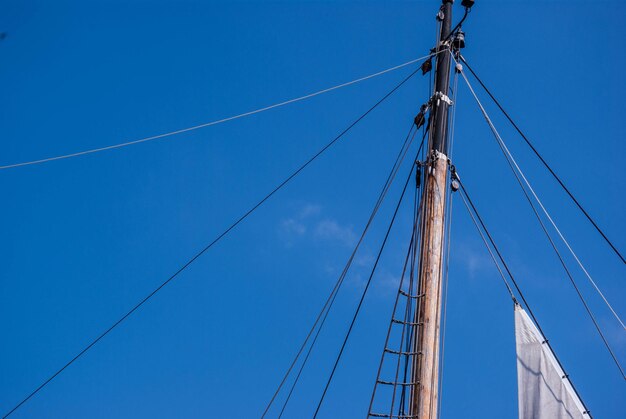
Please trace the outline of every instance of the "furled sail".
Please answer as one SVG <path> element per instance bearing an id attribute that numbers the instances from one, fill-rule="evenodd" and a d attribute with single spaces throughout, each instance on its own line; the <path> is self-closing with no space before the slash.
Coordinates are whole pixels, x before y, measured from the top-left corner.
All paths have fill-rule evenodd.
<path id="1" fill-rule="evenodd" d="M 515 317 L 518 385 L 519 419 L 577 419 L 590 417 L 547 343 L 545 339 L 522 307 L 516 303 L 515 308 Z"/>

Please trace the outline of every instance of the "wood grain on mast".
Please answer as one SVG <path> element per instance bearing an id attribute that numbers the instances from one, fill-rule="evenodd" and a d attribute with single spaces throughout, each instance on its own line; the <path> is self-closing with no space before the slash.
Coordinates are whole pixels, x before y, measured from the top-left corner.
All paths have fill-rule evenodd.
<path id="1" fill-rule="evenodd" d="M 448 110 L 450 105 L 448 97 L 451 59 L 449 52 L 438 53 L 435 77 L 435 91 L 432 98 L 431 121 L 431 136 L 429 140 L 428 160 L 423 169 L 425 178 L 422 196 L 424 222 L 420 249 L 419 288 L 419 307 L 415 315 L 415 346 L 414 351 L 417 355 L 412 366 L 412 382 L 417 384 L 412 387 L 410 405 L 410 418 L 431 419 L 438 417 L 438 401 L 441 299 L 445 215 L 448 183 Z M 441 14 L 442 23 L 438 49 L 448 47 L 446 42 L 451 30 L 452 8 L 453 0 L 442 0 Z"/>

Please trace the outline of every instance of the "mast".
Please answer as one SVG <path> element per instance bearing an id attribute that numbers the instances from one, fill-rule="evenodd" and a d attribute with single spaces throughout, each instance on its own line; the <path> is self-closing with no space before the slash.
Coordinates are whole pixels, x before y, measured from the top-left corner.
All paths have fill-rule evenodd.
<path id="1" fill-rule="evenodd" d="M 411 389 L 410 418 L 431 419 L 438 417 L 439 356 L 440 344 L 440 324 L 441 312 L 444 234 L 445 228 L 445 213 L 448 183 L 448 117 L 450 102 L 448 95 L 449 90 L 451 57 L 449 52 L 440 52 L 436 58 L 435 91 L 431 101 L 431 134 L 429 140 L 428 159 L 422 168 L 425 180 L 422 194 L 423 216 L 423 227 L 419 258 L 420 262 L 419 268 L 418 309 L 416 313 L 414 332 L 415 339 L 414 348 L 415 357 L 412 367 L 412 382 L 416 384 Z M 451 30 L 453 0 L 442 0 L 442 5 L 438 17 L 441 21 L 440 39 L 437 40 L 437 51 L 449 48 L 446 44 Z"/>

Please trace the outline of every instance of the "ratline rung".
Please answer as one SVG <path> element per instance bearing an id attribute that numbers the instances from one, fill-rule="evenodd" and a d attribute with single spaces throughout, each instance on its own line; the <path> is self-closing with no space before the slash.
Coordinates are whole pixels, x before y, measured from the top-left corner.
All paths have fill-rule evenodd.
<path id="1" fill-rule="evenodd" d="M 369 412 L 368 417 L 386 418 L 401 419 L 414 419 L 419 417 L 415 415 L 394 415 L 378 413 L 370 413 Z"/>
<path id="2" fill-rule="evenodd" d="M 424 324 L 421 322 L 407 322 L 393 318 L 392 321 L 394 323 L 406 325 L 413 326 L 420 326 Z"/>
<path id="3" fill-rule="evenodd" d="M 412 355 L 410 356 L 419 355 L 423 353 L 419 351 L 415 352 L 411 352 L 397 351 L 387 348 L 385 348 L 384 351 L 388 353 L 399 355 Z"/>
<path id="4" fill-rule="evenodd" d="M 416 299 L 424 297 L 425 294 L 413 295 L 406 292 L 402 290 L 400 290 L 399 293 L 404 296 L 412 299 Z"/>
<path id="5" fill-rule="evenodd" d="M 381 380 L 377 380 L 377 383 L 385 385 L 389 385 L 400 386 L 408 387 L 415 386 L 419 385 L 419 382 L 411 382 L 407 383 L 399 382 L 393 382 Z"/>

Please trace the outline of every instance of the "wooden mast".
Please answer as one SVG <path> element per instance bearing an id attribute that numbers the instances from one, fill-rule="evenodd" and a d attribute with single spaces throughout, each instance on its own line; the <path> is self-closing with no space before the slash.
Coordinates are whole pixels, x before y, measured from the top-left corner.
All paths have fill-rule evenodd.
<path id="1" fill-rule="evenodd" d="M 445 223 L 445 213 L 448 183 L 448 111 L 451 103 L 448 97 L 451 59 L 450 53 L 444 51 L 438 54 L 435 77 L 435 90 L 432 100 L 428 161 L 422 168 L 425 179 L 422 195 L 423 221 L 422 240 L 420 250 L 418 310 L 416 309 L 414 354 L 416 353 L 412 367 L 412 382 L 416 384 L 411 388 L 410 417 L 422 419 L 434 419 L 438 417 L 438 406 L 440 327 Z M 446 49 L 451 27 L 453 0 L 442 0 L 442 5 L 438 17 L 441 21 L 441 32 L 437 50 Z"/>

